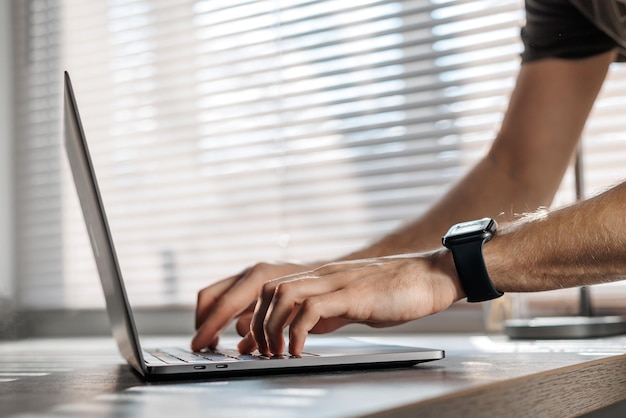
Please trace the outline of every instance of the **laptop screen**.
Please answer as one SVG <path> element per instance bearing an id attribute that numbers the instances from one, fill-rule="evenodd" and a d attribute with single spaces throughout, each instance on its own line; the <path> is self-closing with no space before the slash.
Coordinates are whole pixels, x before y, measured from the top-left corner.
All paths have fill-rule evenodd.
<path id="1" fill-rule="evenodd" d="M 106 301 L 108 315 L 113 334 L 123 356 L 137 371 L 143 373 L 145 367 L 134 321 L 122 279 L 119 266 L 91 160 L 70 79 L 69 74 L 65 71 L 64 108 L 64 126 L 65 146 L 85 221 Z"/>

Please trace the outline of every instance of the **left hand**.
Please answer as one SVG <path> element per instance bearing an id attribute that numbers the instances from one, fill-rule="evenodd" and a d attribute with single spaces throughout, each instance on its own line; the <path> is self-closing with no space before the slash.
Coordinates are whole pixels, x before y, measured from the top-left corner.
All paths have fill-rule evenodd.
<path id="1" fill-rule="evenodd" d="M 449 252 L 442 250 L 429 253 L 404 255 L 331 263 L 308 272 L 290 275 L 267 282 L 263 286 L 254 311 L 249 333 L 241 341 L 238 348 L 243 353 L 248 353 L 257 348 L 263 355 L 282 354 L 285 346 L 283 334 L 284 329 L 289 325 L 289 352 L 295 356 L 301 353 L 308 333 L 327 333 L 349 323 L 364 323 L 373 327 L 383 327 L 396 325 L 441 311 L 464 296 Z"/>

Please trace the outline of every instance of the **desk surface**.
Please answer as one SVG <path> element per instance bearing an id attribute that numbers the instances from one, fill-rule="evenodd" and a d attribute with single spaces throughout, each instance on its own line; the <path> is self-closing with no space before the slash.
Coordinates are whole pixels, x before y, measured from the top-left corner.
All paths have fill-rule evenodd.
<path id="1" fill-rule="evenodd" d="M 0 416 L 38 417 L 42 416 L 79 417 L 148 416 L 153 417 L 194 416 L 317 417 L 373 416 L 423 417 L 470 416 L 568 416 L 584 414 L 626 399 L 626 337 L 572 341 L 510 342 L 503 337 L 420 335 L 416 336 L 384 336 L 385 341 L 446 349 L 446 359 L 402 369 L 285 375 L 154 384 L 143 383 L 126 365 L 118 354 L 112 339 L 36 339 L 0 343 Z M 186 340 L 154 339 L 147 341 L 150 345 L 171 344 Z"/>

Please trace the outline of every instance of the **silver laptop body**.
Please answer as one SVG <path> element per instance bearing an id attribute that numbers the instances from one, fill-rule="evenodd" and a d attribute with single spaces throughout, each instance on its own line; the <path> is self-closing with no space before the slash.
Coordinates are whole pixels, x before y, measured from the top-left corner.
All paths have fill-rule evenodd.
<path id="1" fill-rule="evenodd" d="M 164 348 L 142 349 L 124 285 L 112 238 L 87 145 L 69 75 L 65 72 L 64 113 L 65 146 L 105 297 L 107 310 L 113 335 L 122 355 L 133 369 L 146 379 L 162 379 L 170 377 L 189 376 L 205 377 L 214 375 L 276 373 L 283 371 L 318 371 L 332 369 L 344 369 L 405 366 L 444 358 L 443 350 L 375 344 L 353 338 L 325 337 L 310 338 L 305 346 L 305 353 L 298 358 L 287 355 L 270 358 L 254 355 L 239 355 L 234 349 L 221 347 L 215 352 L 194 353 L 184 348 Z"/>

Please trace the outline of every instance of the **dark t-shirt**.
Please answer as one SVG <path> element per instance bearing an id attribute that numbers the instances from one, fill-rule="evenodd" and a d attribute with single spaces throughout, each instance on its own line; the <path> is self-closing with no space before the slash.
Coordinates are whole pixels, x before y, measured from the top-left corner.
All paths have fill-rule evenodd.
<path id="1" fill-rule="evenodd" d="M 525 0 L 526 10 L 526 25 L 522 28 L 521 37 L 524 44 L 524 51 L 521 56 L 524 63 L 551 57 L 555 58 L 572 59 L 583 58 L 616 49 L 619 53 L 618 61 L 626 61 L 626 0 Z"/>

